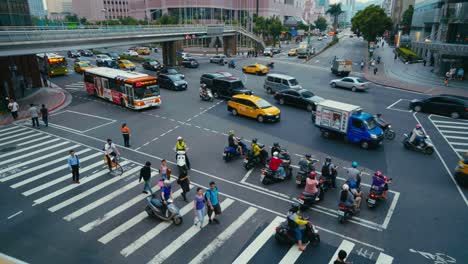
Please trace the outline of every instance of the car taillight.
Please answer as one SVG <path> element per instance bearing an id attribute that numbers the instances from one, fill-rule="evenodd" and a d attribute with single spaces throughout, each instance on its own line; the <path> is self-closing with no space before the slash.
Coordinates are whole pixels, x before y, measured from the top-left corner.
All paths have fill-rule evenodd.
<path id="1" fill-rule="evenodd" d="M 299 197 L 299 199 L 305 200 L 304 199 L 305 197 L 302 193 Z"/>
<path id="2" fill-rule="evenodd" d="M 279 229 L 279 227 L 275 227 L 275 231 L 278 231 Z"/>
<path id="3" fill-rule="evenodd" d="M 340 205 L 339 208 L 340 210 L 344 210 L 347 208 L 343 205 Z"/>
<path id="4" fill-rule="evenodd" d="M 374 198 L 376 195 L 372 193 L 371 192 L 370 197 Z"/>
<path id="5" fill-rule="evenodd" d="M 465 110 L 466 111 L 468 112 L 468 107 L 466 107 Z"/>
<path id="6" fill-rule="evenodd" d="M 361 87 L 364 87 L 366 85 L 362 84 Z"/>

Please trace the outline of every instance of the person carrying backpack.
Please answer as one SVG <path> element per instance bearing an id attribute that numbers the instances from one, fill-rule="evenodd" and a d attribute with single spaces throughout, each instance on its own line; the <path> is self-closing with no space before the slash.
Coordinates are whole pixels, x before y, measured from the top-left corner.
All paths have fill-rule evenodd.
<path id="1" fill-rule="evenodd" d="M 328 180 L 329 179 L 331 183 L 331 188 L 336 189 L 336 182 L 337 172 L 336 167 L 333 163 L 332 165 L 332 161 L 330 157 L 325 158 L 325 162 L 322 167 L 322 171 L 321 172 L 323 177 Z"/>

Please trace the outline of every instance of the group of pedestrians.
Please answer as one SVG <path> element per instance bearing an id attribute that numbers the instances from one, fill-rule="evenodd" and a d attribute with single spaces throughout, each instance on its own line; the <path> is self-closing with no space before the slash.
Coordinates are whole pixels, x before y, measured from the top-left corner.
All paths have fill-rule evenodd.
<path id="1" fill-rule="evenodd" d="M 41 116 L 42 120 L 46 127 L 48 127 L 48 119 L 49 111 L 45 105 L 46 104 L 42 104 L 41 108 L 39 110 L 34 104 L 30 104 L 30 106 L 28 110 L 28 112 L 31 117 L 32 127 L 36 127 L 38 128 L 40 127 L 39 122 L 39 116 Z M 11 114 L 14 120 L 18 120 L 18 113 L 20 109 L 20 107 L 18 103 L 12 98 L 5 98 L 7 99 L 5 100 L 9 102 L 7 106 L 7 107 Z"/>
<path id="2" fill-rule="evenodd" d="M 250 50 L 247 52 L 247 56 L 248 58 L 251 57 L 256 57 L 258 56 L 258 52 L 255 50 Z"/>

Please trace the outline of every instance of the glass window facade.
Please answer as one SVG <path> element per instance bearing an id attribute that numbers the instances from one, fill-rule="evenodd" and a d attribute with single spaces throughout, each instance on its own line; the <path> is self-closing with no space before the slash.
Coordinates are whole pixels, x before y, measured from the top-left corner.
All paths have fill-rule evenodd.
<path id="1" fill-rule="evenodd" d="M 28 0 L 0 0 L 0 26 L 30 26 L 32 22 L 31 23 L 31 18 L 29 9 Z"/>

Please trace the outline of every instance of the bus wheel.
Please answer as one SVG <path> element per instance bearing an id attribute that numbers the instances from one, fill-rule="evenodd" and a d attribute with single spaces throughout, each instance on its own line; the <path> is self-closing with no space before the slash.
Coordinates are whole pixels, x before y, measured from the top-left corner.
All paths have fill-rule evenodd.
<path id="1" fill-rule="evenodd" d="M 126 107 L 126 106 L 125 102 L 123 98 L 120 99 L 120 104 L 122 107 Z"/>

